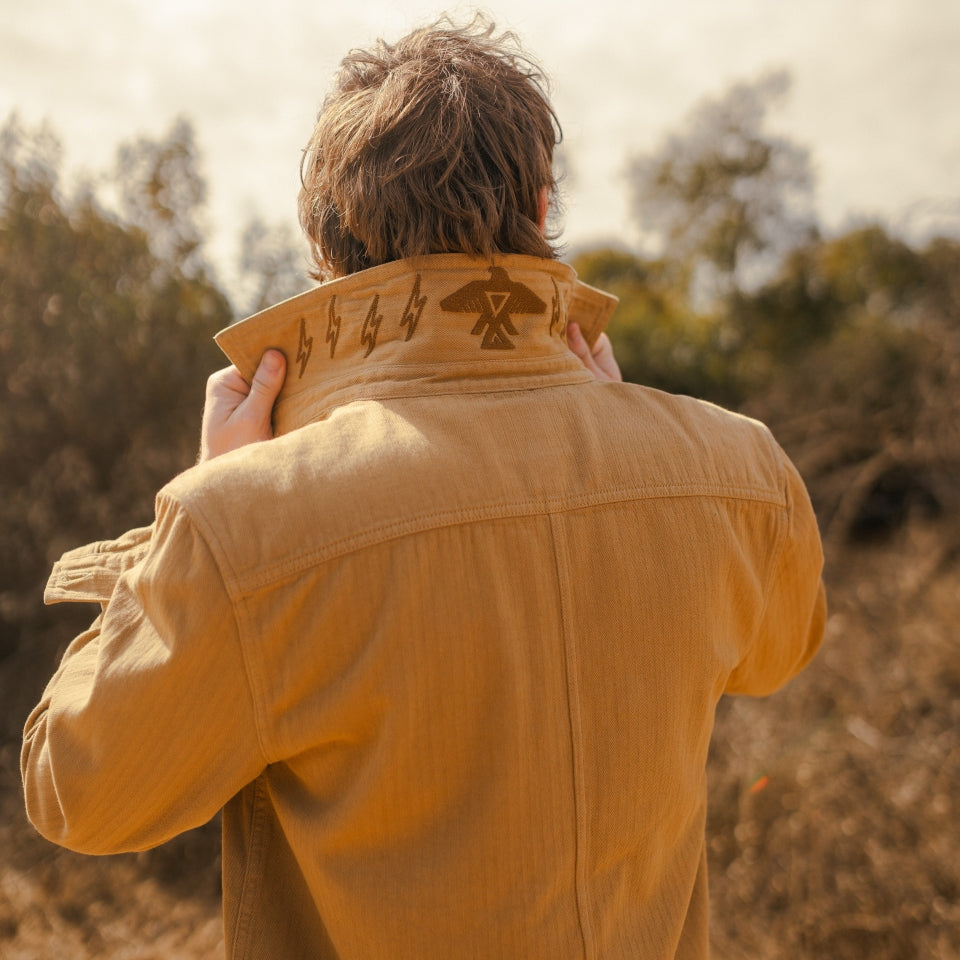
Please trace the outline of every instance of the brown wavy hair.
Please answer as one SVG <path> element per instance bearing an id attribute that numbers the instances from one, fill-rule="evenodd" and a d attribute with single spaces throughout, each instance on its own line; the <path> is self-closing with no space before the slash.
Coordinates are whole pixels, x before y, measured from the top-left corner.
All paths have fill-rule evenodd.
<path id="1" fill-rule="evenodd" d="M 369 50 L 353 50 L 342 62 L 333 89 L 325 100 L 301 163 L 300 222 L 310 241 L 317 279 L 333 278 L 398 259 L 425 254 L 455 252 L 476 254 L 517 253 L 553 258 L 558 254 L 538 224 L 542 189 L 553 202 L 557 190 L 552 168 L 553 148 L 562 139 L 559 123 L 547 97 L 547 81 L 535 62 L 522 51 L 514 34 L 495 35 L 495 25 L 480 16 L 461 28 L 446 19 L 413 32 L 393 45 L 380 40 Z"/>

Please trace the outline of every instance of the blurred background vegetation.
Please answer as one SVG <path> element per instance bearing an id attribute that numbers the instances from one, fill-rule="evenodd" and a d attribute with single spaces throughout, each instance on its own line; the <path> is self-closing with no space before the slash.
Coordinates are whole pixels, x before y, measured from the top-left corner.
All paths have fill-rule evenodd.
<path id="1" fill-rule="evenodd" d="M 943 235 L 912 244 L 877 222 L 825 236 L 813 211 L 814 168 L 804 147 L 767 131 L 767 117 L 790 83 L 776 72 L 707 100 L 663 143 L 628 161 L 628 198 L 645 245 L 640 251 L 621 246 L 570 251 L 580 278 L 622 298 L 609 331 L 626 379 L 720 403 L 766 420 L 805 476 L 824 532 L 832 613 L 826 648 L 810 670 L 770 703 L 721 705 L 711 765 L 714 798 L 710 824 L 715 946 L 718 957 L 960 957 L 957 802 L 960 773 L 960 673 L 955 626 L 960 610 L 960 436 L 960 241 Z M 0 944 L 9 956 L 127 956 L 204 956 L 217 942 L 215 826 L 138 858 L 110 858 L 96 866 L 35 839 L 20 811 L 17 759 L 21 726 L 67 642 L 91 617 L 86 609 L 41 606 L 48 567 L 65 549 L 150 522 L 155 491 L 195 459 L 205 377 L 224 362 L 210 337 L 228 322 L 308 286 L 296 238 L 282 228 L 251 221 L 239 242 L 242 283 L 227 290 L 205 259 L 202 180 L 191 125 L 178 119 L 162 137 L 121 144 L 110 176 L 66 192 L 56 138 L 47 130 L 25 130 L 13 117 L 0 132 L 0 698 L 4 705 L 0 730 L 0 862 Z M 118 953 L 120 941 L 145 943 L 147 927 L 155 932 L 145 952 Z"/>

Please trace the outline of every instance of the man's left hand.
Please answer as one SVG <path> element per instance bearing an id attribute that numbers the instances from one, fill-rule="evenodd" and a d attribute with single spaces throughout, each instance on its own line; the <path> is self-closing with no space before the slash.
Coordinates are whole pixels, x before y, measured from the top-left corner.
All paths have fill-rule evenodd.
<path id="1" fill-rule="evenodd" d="M 207 382 L 206 397 L 203 415 L 199 463 L 251 443 L 273 438 L 272 409 L 285 379 L 286 359 L 280 351 L 271 349 L 264 352 L 252 383 L 248 385 L 234 365 L 211 374 Z"/>
<path id="2" fill-rule="evenodd" d="M 568 329 L 568 345 L 571 350 L 581 361 L 587 369 L 591 371 L 598 380 L 620 382 L 623 378 L 613 352 L 612 344 L 605 333 L 601 333 L 592 349 L 584 337 L 577 323 L 570 323 Z"/>

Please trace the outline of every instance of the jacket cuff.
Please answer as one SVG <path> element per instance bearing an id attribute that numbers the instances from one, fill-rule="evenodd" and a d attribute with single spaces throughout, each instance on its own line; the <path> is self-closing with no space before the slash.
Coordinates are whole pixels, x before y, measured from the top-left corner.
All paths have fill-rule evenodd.
<path id="1" fill-rule="evenodd" d="M 44 603 L 48 605 L 65 602 L 107 602 L 112 595 L 115 584 L 121 575 L 139 562 L 147 554 L 153 529 L 153 525 L 129 531 L 116 540 L 100 541 L 68 551 L 55 563 L 44 592 Z"/>

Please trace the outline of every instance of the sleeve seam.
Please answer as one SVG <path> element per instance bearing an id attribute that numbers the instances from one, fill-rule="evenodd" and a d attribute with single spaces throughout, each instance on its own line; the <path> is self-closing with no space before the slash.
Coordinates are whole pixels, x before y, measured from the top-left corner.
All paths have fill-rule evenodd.
<path id="1" fill-rule="evenodd" d="M 242 622 L 237 610 L 237 601 L 234 591 L 228 584 L 232 583 L 233 577 L 228 578 L 224 572 L 225 564 L 221 563 L 222 546 L 218 538 L 201 517 L 194 516 L 185 503 L 168 494 L 160 494 L 157 502 L 167 501 L 176 510 L 182 513 L 190 525 L 196 532 L 209 553 L 228 601 L 235 628 L 236 640 L 240 655 L 248 692 L 253 708 L 255 733 L 259 750 L 265 765 L 270 763 L 270 752 L 267 747 L 264 729 L 262 698 L 257 695 L 257 687 L 253 681 L 252 671 L 246 644 L 244 643 Z M 215 551 L 214 545 L 220 549 Z"/>
<path id="2" fill-rule="evenodd" d="M 756 623 L 755 629 L 743 657 L 740 661 L 741 665 L 750 655 L 757 645 L 760 633 L 763 628 L 773 592 L 777 574 L 779 570 L 786 546 L 791 513 L 793 505 L 790 495 L 789 483 L 785 471 L 781 468 L 781 476 L 784 492 L 784 504 L 778 507 L 777 515 L 778 519 L 777 539 L 768 574 L 765 580 L 763 602 Z"/>

